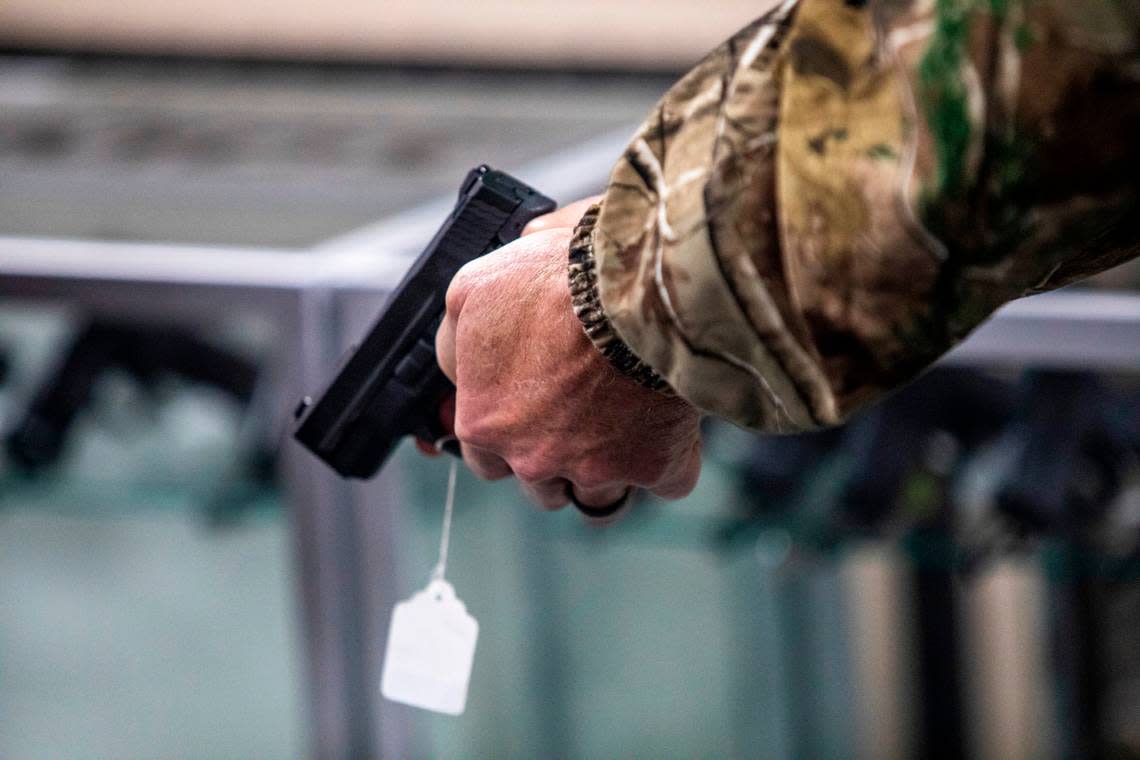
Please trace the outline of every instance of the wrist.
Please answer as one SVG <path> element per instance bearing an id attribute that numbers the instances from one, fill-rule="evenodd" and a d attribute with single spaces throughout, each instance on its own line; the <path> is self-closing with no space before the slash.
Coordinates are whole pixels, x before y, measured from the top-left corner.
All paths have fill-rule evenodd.
<path id="1" fill-rule="evenodd" d="M 601 203 L 593 203 L 577 225 L 569 247 L 569 282 L 572 307 L 588 338 L 619 372 L 630 377 L 649 389 L 673 396 L 673 391 L 666 380 L 635 354 L 620 336 L 605 312 L 598 290 L 598 275 L 593 243 L 595 227 Z"/>

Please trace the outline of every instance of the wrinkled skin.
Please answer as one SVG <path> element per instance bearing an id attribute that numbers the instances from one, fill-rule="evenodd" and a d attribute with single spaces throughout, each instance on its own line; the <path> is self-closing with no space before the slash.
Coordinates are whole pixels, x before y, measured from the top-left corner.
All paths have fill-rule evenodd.
<path id="1" fill-rule="evenodd" d="M 617 372 L 588 340 L 571 308 L 567 279 L 567 252 L 572 229 L 589 200 L 570 205 L 532 223 L 521 239 L 465 266 L 455 277 L 447 294 L 447 315 L 435 339 L 439 364 L 457 386 L 454 426 L 467 465 L 477 476 L 492 480 L 515 474 L 526 497 L 547 509 L 559 509 L 568 503 L 567 485 L 584 505 L 603 506 L 615 502 L 633 485 L 665 498 L 679 498 L 692 491 L 700 471 L 699 413 L 685 401 L 650 391 Z"/>

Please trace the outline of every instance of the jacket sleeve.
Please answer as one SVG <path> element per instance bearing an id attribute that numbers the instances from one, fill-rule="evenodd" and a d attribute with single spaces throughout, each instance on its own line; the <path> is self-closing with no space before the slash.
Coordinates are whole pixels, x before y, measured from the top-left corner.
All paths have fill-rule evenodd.
<path id="1" fill-rule="evenodd" d="M 1140 245 L 1140 13 L 1134 0 L 786 0 L 720 46 L 668 91 L 639 130 L 611 175 L 603 200 L 581 220 L 571 246 L 570 277 L 574 306 L 592 340 L 620 369 L 659 391 L 677 393 L 705 411 L 766 432 L 793 432 L 836 423 L 922 371 L 1006 301 L 1050 289 L 1136 256 Z"/>

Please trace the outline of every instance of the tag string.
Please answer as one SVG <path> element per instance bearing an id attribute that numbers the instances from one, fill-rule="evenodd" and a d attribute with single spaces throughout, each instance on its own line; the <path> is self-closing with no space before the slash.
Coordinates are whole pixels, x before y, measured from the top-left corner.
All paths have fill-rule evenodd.
<path id="1" fill-rule="evenodd" d="M 432 580 L 443 580 L 445 575 L 448 553 L 456 483 L 458 466 L 458 458 L 451 458 L 448 479 L 448 483 L 438 561 L 431 575 Z"/>

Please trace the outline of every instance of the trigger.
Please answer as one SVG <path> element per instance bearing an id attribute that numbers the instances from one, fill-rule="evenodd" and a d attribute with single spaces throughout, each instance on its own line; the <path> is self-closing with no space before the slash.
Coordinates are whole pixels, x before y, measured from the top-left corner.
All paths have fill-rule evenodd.
<path id="1" fill-rule="evenodd" d="M 455 394 L 450 394 L 440 402 L 436 418 L 428 420 L 425 426 L 428 435 L 424 437 L 437 451 L 448 453 L 458 457 L 462 455 L 458 440 L 454 434 L 455 404 Z"/>
<path id="2" fill-rule="evenodd" d="M 447 453 L 459 458 L 462 458 L 460 445 L 458 439 L 453 435 L 447 435 L 436 440 L 433 445 L 437 451 Z"/>

